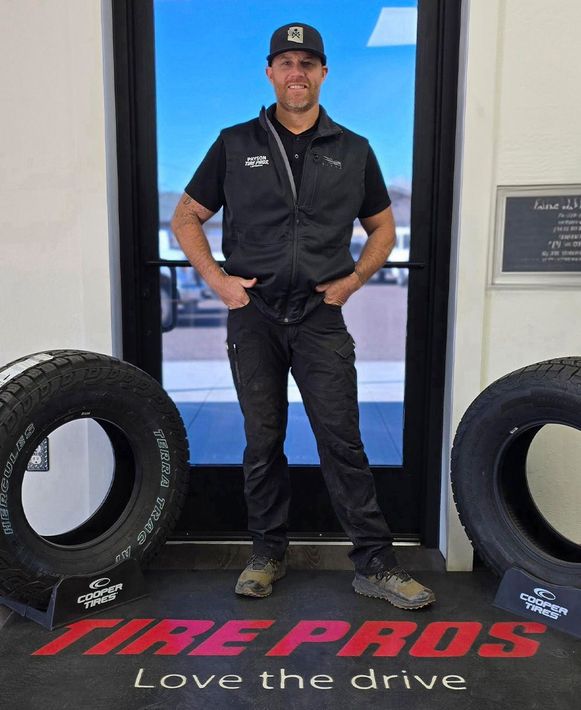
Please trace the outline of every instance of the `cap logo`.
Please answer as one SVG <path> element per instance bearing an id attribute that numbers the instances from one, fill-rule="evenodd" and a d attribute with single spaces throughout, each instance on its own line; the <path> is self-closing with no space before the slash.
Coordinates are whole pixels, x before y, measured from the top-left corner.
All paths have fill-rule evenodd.
<path id="1" fill-rule="evenodd" d="M 303 27 L 297 26 L 292 26 L 288 28 L 287 41 L 299 43 L 303 43 Z"/>

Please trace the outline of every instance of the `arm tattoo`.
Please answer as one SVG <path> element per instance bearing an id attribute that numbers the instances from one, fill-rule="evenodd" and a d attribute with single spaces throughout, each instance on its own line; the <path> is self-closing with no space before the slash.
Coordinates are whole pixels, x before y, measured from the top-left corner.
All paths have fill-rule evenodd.
<path id="1" fill-rule="evenodd" d="M 192 198 L 188 197 L 184 197 L 184 198 L 182 201 L 183 204 L 186 205 L 191 203 L 192 202 Z"/>

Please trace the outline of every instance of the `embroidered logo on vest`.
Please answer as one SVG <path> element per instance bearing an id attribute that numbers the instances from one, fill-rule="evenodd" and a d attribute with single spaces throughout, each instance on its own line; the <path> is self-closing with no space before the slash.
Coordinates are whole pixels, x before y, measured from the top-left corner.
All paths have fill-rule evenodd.
<path id="1" fill-rule="evenodd" d="M 338 169 L 342 169 L 342 165 L 341 161 L 335 160 L 327 156 L 322 156 L 323 163 L 331 166 Z"/>
<path id="2" fill-rule="evenodd" d="M 269 165 L 269 161 L 266 155 L 258 155 L 256 156 L 247 156 L 245 163 L 245 167 L 254 168 Z"/>

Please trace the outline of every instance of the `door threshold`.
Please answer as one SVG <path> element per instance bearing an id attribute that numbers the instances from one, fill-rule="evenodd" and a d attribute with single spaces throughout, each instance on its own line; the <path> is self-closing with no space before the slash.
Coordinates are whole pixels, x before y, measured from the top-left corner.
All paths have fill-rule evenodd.
<path id="1" fill-rule="evenodd" d="M 246 565 L 251 549 L 251 541 L 170 541 L 164 546 L 159 554 L 150 565 L 151 569 L 240 570 Z M 290 567 L 296 569 L 329 570 L 353 570 L 353 565 L 347 554 L 352 543 L 343 541 L 335 542 L 323 541 L 319 542 L 291 541 L 288 550 L 288 562 Z M 399 564 L 411 571 L 445 571 L 445 561 L 439 549 L 426 548 L 417 542 L 405 541 L 398 541 L 394 543 Z"/>
<path id="2" fill-rule="evenodd" d="M 170 540 L 165 543 L 167 545 L 245 545 L 249 547 L 253 544 L 250 540 L 245 541 L 237 540 Z M 295 546 L 345 546 L 350 547 L 352 543 L 348 541 L 311 541 L 291 540 L 288 547 Z M 393 542 L 393 547 L 421 547 L 421 542 L 413 540 L 399 540 Z"/>

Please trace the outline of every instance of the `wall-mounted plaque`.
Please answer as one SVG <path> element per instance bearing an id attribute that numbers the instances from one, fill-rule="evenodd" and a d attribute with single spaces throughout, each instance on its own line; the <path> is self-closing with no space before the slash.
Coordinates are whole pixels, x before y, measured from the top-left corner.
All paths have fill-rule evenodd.
<path id="1" fill-rule="evenodd" d="M 581 186 L 577 185 L 560 186 L 497 187 L 496 224 L 492 270 L 492 284 L 499 285 L 543 286 L 548 285 L 579 286 L 581 282 Z"/>

